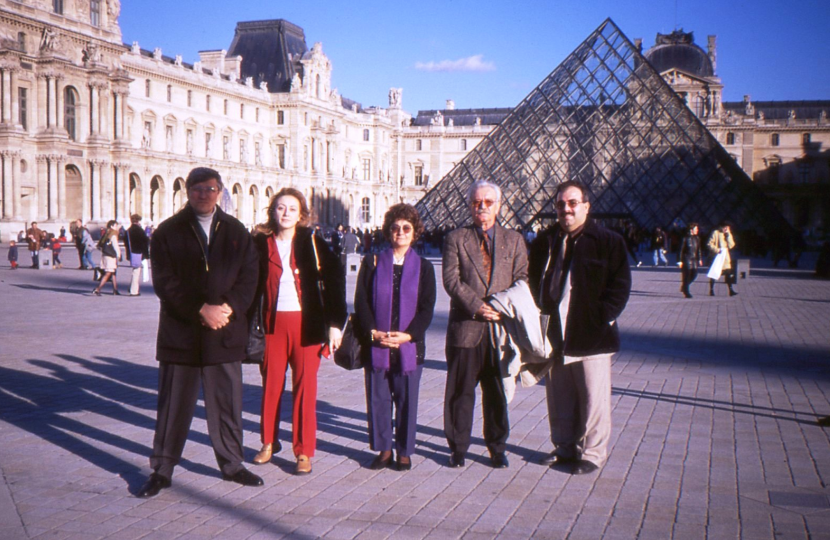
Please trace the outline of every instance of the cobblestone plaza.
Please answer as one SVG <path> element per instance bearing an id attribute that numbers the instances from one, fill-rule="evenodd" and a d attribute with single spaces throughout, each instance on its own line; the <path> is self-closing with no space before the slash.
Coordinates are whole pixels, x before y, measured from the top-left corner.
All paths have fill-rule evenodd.
<path id="1" fill-rule="evenodd" d="M 830 282 L 813 280 L 807 271 L 764 269 L 754 262 L 753 275 L 738 282 L 739 297 L 728 298 L 724 287 L 715 298 L 706 297 L 703 279 L 692 287 L 693 300 L 682 299 L 677 269 L 633 269 L 633 295 L 620 321 L 624 348 L 613 365 L 613 435 L 608 463 L 597 474 L 575 477 L 537 464 L 551 450 L 544 387 L 520 388 L 510 407 L 509 469 L 495 470 L 489 466 L 478 413 L 468 465 L 463 470 L 444 467 L 448 452 L 443 434 L 444 346 L 448 300 L 440 286 L 436 316 L 428 336 L 427 364 L 422 378 L 417 451 L 410 472 L 368 470 L 373 454 L 368 448 L 362 375 L 324 362 L 319 377 L 319 447 L 312 476 L 295 477 L 291 452 L 284 449 L 271 464 L 258 467 L 249 464 L 257 448 L 261 385 L 256 366 L 245 366 L 245 461 L 265 482 L 264 488 L 247 488 L 222 480 L 213 456 L 200 403 L 173 487 L 150 501 L 132 496 L 148 474 L 156 405 L 157 365 L 153 356 L 159 304 L 148 282 L 139 297 L 91 297 L 91 273 L 78 270 L 38 271 L 0 267 L 0 337 L 0 539 L 64 539 L 341 538 L 569 538 L 573 539 L 830 538 L 830 432 L 816 421 L 830 413 Z M 279 439 L 287 446 L 291 428 L 284 421 Z M 65 266 L 75 266 L 75 253 L 65 249 Z M 129 278 L 129 268 L 118 270 L 122 288 Z M 290 397 L 286 397 L 282 418 L 290 418 Z"/>

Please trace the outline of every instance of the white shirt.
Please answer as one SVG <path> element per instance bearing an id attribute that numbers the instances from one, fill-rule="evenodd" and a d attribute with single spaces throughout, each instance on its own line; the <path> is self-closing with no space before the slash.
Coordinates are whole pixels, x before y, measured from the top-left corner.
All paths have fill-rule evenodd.
<path id="1" fill-rule="evenodd" d="M 282 312 L 296 312 L 301 311 L 301 307 L 295 283 L 294 272 L 290 265 L 291 256 L 292 240 L 277 240 L 275 235 L 274 239 L 277 250 L 281 260 L 283 271 L 280 279 L 276 310 Z"/>
<path id="2" fill-rule="evenodd" d="M 216 208 L 214 206 L 214 210 L 210 214 L 204 215 L 196 214 L 197 221 L 205 233 L 207 240 L 208 245 L 210 244 L 211 228 L 212 221 L 214 216 L 216 212 Z"/>

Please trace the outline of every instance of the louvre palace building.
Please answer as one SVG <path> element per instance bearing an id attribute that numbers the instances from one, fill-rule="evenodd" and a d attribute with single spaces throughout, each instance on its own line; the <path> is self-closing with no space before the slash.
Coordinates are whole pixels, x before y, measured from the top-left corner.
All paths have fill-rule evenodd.
<path id="1" fill-rule="evenodd" d="M 0 238 L 4 242 L 34 221 L 52 233 L 76 219 L 97 225 L 114 218 L 126 224 L 132 212 L 155 224 L 173 214 L 185 203 L 184 177 L 194 166 L 210 166 L 222 174 L 226 190 L 222 206 L 248 226 L 265 220 L 264 211 L 272 194 L 284 186 L 297 187 L 311 201 L 316 222 L 328 225 L 342 223 L 361 228 L 379 226 L 386 208 L 400 201 L 415 203 L 439 186 L 514 110 L 513 106 L 500 109 L 459 109 L 449 99 L 443 108 L 410 114 L 403 109 L 403 89 L 390 87 L 387 107 L 366 106 L 340 95 L 332 80 L 333 67 L 319 42 L 308 48 L 302 28 L 284 20 L 239 22 L 228 49 L 200 51 L 198 61 L 187 63 L 179 55 L 139 43 L 124 44 L 118 22 L 121 3 L 117 0 L 7 0 L 0 9 L 0 155 L 2 159 Z M 722 101 L 723 85 L 716 72 L 716 39 L 710 35 L 705 52 L 689 33 L 658 35 L 655 45 L 644 52 L 636 39 L 635 46 L 742 170 L 774 200 L 780 213 L 796 228 L 827 228 L 830 211 L 829 101 L 798 102 Z M 556 182 L 555 170 L 543 181 Z"/>

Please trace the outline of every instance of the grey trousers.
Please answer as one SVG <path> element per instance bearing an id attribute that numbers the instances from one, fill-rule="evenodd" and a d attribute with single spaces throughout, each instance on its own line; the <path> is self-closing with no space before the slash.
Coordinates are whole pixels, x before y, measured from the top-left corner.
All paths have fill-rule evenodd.
<path id="1" fill-rule="evenodd" d="M 563 365 L 556 365 L 546 377 L 546 389 L 551 438 L 554 445 L 556 454 L 565 458 L 577 458 L 587 460 L 601 467 L 606 461 L 611 429 L 611 416 L 610 403 L 611 389 L 610 376 L 611 354 Z"/>
<path id="2" fill-rule="evenodd" d="M 242 378 L 241 361 L 203 367 L 161 363 L 159 368 L 159 384 L 157 421 L 150 465 L 155 472 L 169 479 L 182 454 L 196 406 L 200 386 L 203 386 L 208 432 L 219 467 L 224 475 L 232 476 L 243 467 L 242 404 Z"/>

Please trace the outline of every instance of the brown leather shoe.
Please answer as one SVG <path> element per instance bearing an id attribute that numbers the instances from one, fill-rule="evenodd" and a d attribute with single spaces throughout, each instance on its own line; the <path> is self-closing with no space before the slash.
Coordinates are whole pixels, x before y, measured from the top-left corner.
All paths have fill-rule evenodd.
<path id="1" fill-rule="evenodd" d="M 312 466 L 311 461 L 309 457 L 301 454 L 297 458 L 295 473 L 297 475 L 306 475 L 312 473 Z"/>
<path id="2" fill-rule="evenodd" d="M 272 456 L 273 452 L 273 444 L 264 444 L 262 448 L 259 453 L 257 453 L 253 460 L 253 463 L 259 465 L 265 464 L 271 461 Z"/>

